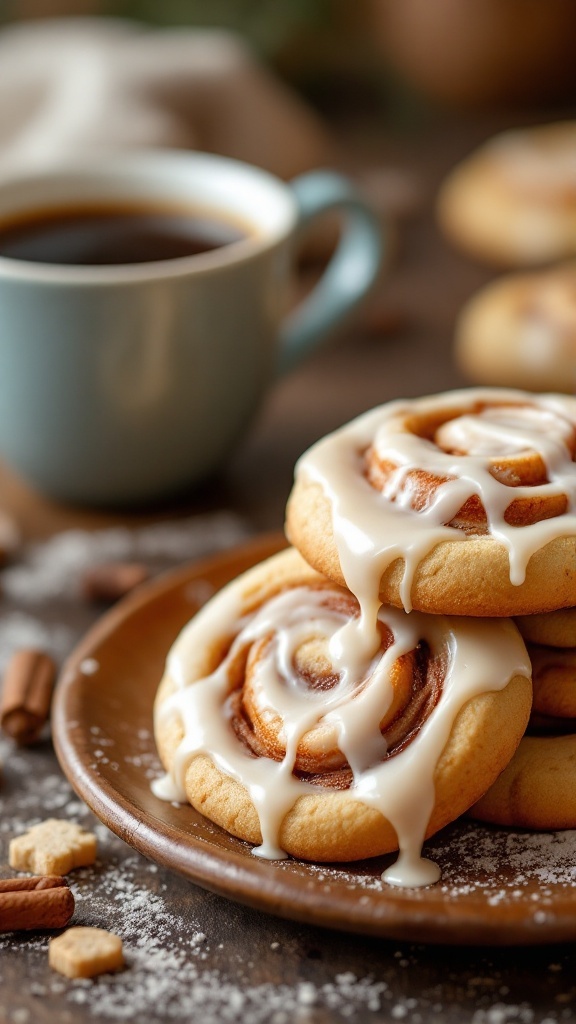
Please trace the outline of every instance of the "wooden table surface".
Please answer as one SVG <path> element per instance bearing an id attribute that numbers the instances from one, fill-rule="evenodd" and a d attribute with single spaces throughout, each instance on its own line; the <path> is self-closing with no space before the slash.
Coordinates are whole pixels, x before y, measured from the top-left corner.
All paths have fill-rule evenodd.
<path id="1" fill-rule="evenodd" d="M 97 867 L 75 874 L 80 919 L 109 921 L 128 936 L 133 951 L 133 964 L 114 980 L 70 984 L 49 971 L 46 964 L 46 936 L 0 938 L 0 1019 L 22 1024 L 48 1021 L 185 1020 L 323 1024 L 329 1021 L 473 1022 L 479 1024 L 572 1020 L 576 997 L 576 957 L 572 947 L 486 950 L 416 946 L 329 932 L 263 915 L 201 890 L 142 858 L 98 825 L 101 852 Z M 226 509 L 238 514 L 252 532 L 281 529 L 295 459 L 313 440 L 367 408 L 396 397 L 429 393 L 465 384 L 450 358 L 454 319 L 464 299 L 494 274 L 453 250 L 438 233 L 433 218 L 433 194 L 445 171 L 496 126 L 493 118 L 469 117 L 417 122 L 400 133 L 385 125 L 346 132 L 344 167 L 401 171 L 417 193 L 414 208 L 398 219 L 390 264 L 376 297 L 389 316 L 389 327 L 378 334 L 356 323 L 301 368 L 277 384 L 220 481 L 174 506 L 118 513 L 64 508 L 34 494 L 5 467 L 0 470 L 0 502 L 18 518 L 26 539 L 39 541 L 69 527 L 92 529 L 124 524 L 133 529 L 157 521 Z M 4 742 L 5 784 L 0 790 L 0 874 L 8 875 L 7 841 L 24 824 L 52 815 L 90 821 L 60 773 L 48 741 L 29 753 L 15 752 Z M 60 610 L 77 637 L 97 613 Z M 15 617 L 31 612 L 5 600 L 0 626 L 8 630 Z M 58 618 L 52 604 L 34 611 L 50 627 Z"/>

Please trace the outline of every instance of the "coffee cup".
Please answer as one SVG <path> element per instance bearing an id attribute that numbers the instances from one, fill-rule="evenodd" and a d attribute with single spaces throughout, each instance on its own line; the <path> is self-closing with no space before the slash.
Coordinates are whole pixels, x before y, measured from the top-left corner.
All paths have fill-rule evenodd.
<path id="1" fill-rule="evenodd" d="M 365 296 L 379 272 L 382 253 L 381 226 L 346 178 L 332 172 L 313 171 L 287 184 L 258 168 L 214 155 L 171 151 L 149 151 L 92 157 L 0 182 L 0 455 L 37 489 L 61 501 L 96 505 L 131 504 L 161 499 L 200 482 L 220 467 L 249 423 L 273 381 L 318 347 Z M 319 282 L 298 307 L 290 309 L 295 245 L 302 227 L 328 209 L 346 212 L 340 241 Z"/>

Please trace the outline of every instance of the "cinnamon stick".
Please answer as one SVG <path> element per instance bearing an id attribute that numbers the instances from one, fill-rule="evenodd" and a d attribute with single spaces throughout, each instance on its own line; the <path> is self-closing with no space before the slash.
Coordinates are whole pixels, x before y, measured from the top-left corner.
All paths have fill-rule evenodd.
<path id="1" fill-rule="evenodd" d="M 21 542 L 21 537 L 19 527 L 13 518 L 3 511 L 0 511 L 0 567 L 4 567 L 7 562 L 9 562 L 19 547 Z"/>
<path id="2" fill-rule="evenodd" d="M 44 652 L 31 649 L 22 649 L 13 655 L 5 672 L 0 702 L 0 727 L 20 745 L 29 745 L 37 740 L 44 725 L 48 718 L 56 671 L 54 661 Z"/>
<path id="3" fill-rule="evenodd" d="M 0 880 L 0 933 L 13 931 L 58 929 L 64 927 L 71 919 L 74 909 L 74 897 L 64 878 L 57 876 L 38 876 L 34 877 Z"/>
<path id="4" fill-rule="evenodd" d="M 148 579 L 150 574 L 146 565 L 138 562 L 110 562 L 93 566 L 85 572 L 81 582 L 81 587 L 83 595 L 88 601 L 97 602 L 113 603 L 119 600 Z"/>

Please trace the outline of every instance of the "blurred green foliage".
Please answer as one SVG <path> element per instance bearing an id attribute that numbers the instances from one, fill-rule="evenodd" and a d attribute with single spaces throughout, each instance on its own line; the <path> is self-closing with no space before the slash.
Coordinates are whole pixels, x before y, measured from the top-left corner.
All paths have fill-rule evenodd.
<path id="1" fill-rule="evenodd" d="M 102 0 L 101 14 L 142 20 L 152 24 L 165 26 L 184 25 L 219 27 L 238 31 L 250 40 L 256 49 L 268 56 L 275 54 L 286 41 L 303 30 L 308 31 L 325 27 L 330 23 L 333 12 L 333 0 Z"/>
<path id="2" fill-rule="evenodd" d="M 14 18 L 14 4 L 9 0 L 0 0 L 0 24 L 7 22 Z"/>
<path id="3" fill-rule="evenodd" d="M 369 46 L 370 34 L 366 32 L 365 0 L 224 0 L 80 0 L 0 0 L 0 24 L 36 17 L 67 17 L 93 15 L 138 21 L 159 28 L 191 27 L 224 29 L 237 33 L 281 76 L 306 95 L 308 99 L 329 111 L 335 105 L 342 111 L 380 104 L 381 76 L 379 64 L 372 59 Z"/>

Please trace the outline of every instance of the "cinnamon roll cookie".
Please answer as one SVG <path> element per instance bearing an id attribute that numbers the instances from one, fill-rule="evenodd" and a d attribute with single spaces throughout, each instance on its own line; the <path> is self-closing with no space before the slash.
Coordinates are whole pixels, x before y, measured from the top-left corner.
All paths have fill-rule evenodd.
<path id="1" fill-rule="evenodd" d="M 425 398 L 393 402 L 377 408 L 318 442 L 300 459 L 287 512 L 287 536 L 312 566 L 352 591 L 369 617 L 374 615 L 379 602 L 436 614 L 495 616 L 534 614 L 576 605 L 576 398 L 553 394 L 536 396 L 520 391 L 469 389 Z"/>
<path id="2" fill-rule="evenodd" d="M 529 267 L 576 254 L 576 121 L 567 121 L 502 133 L 491 139 L 454 169 L 443 184 L 438 197 L 438 216 L 441 227 L 453 242 L 478 258 L 499 265 Z"/>
<path id="3" fill-rule="evenodd" d="M 576 261 L 547 271 L 510 275 L 488 285 L 468 301 L 460 313 L 455 331 L 455 354 L 458 363 L 469 378 L 482 384 L 520 387 L 536 391 L 553 390 L 572 393 L 576 392 Z"/>
<path id="4" fill-rule="evenodd" d="M 538 643 L 526 640 L 533 673 L 533 710 L 527 732 L 507 769 L 472 811 L 473 816 L 493 823 L 537 829 L 555 829 L 576 828 L 576 609 L 568 609 L 558 612 L 519 619 L 518 623 L 526 638 L 538 638 Z"/>
<path id="5" fill-rule="evenodd" d="M 217 594 L 185 628 L 170 652 L 155 706 L 155 735 L 167 776 L 156 785 L 157 795 L 185 798 L 199 811 L 232 834 L 257 845 L 254 853 L 271 859 L 288 855 L 315 861 L 351 861 L 400 849 L 400 858 L 384 877 L 400 885 L 427 884 L 438 879 L 438 869 L 420 856 L 423 840 L 459 815 L 487 789 L 509 761 L 525 729 L 531 702 L 530 669 L 524 643 L 511 620 L 450 619 L 381 608 L 369 631 L 354 596 L 310 568 L 293 548 L 287 550 L 242 575 Z"/>
<path id="6" fill-rule="evenodd" d="M 523 738 L 513 759 L 497 781 L 471 811 L 471 817 L 493 824 L 539 830 L 560 830 L 576 827 L 576 735 L 571 733 L 567 735 L 528 735 Z"/>
<path id="7" fill-rule="evenodd" d="M 554 648 L 576 648 L 576 607 L 564 608 L 546 614 L 521 616 L 517 617 L 516 622 L 524 639 L 532 644 L 543 645 Z"/>
<path id="8" fill-rule="evenodd" d="M 572 724 L 576 722 L 576 648 L 558 648 L 527 644 L 533 672 L 533 712 L 554 731 L 572 731 Z"/>
<path id="9" fill-rule="evenodd" d="M 534 731 L 546 730 L 555 733 L 569 733 L 576 730 L 576 609 L 572 608 L 546 614 L 518 618 L 517 624 L 524 637 L 532 666 L 533 686 L 533 711 L 530 723 Z"/>

